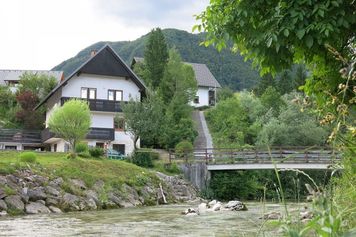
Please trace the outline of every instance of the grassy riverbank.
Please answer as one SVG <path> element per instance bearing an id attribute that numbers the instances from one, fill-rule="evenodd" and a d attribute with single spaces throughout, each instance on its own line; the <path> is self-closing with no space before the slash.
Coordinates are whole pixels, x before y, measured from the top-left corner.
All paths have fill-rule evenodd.
<path id="1" fill-rule="evenodd" d="M 72 178 L 83 180 L 90 188 L 97 180 L 103 180 L 106 184 L 115 185 L 121 185 L 125 183 L 131 186 L 136 187 L 142 186 L 147 182 L 157 183 L 158 179 L 157 176 L 148 170 L 124 161 L 101 159 L 82 159 L 84 158 L 67 159 L 65 153 L 52 153 L 48 152 L 42 153 L 36 153 L 37 158 L 35 163 L 31 163 L 21 162 L 19 157 L 22 152 L 10 151 L 2 151 L 0 154 L 0 174 L 11 174 L 22 168 L 30 168 L 35 173 L 46 176 L 50 178 L 61 177 L 65 179 Z"/>

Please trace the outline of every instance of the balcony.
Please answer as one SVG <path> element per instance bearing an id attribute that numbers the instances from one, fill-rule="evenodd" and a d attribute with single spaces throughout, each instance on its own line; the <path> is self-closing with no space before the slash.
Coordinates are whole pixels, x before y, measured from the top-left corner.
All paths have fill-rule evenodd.
<path id="1" fill-rule="evenodd" d="M 40 144 L 41 142 L 41 135 L 40 131 L 31 130 L 11 129 L 0 129 L 0 142 L 19 143 L 36 144 Z"/>
<path id="2" fill-rule="evenodd" d="M 93 111 L 113 112 L 122 112 L 122 107 L 120 106 L 124 103 L 128 103 L 127 102 L 121 101 L 115 101 L 99 99 L 85 99 L 69 97 L 62 97 L 61 100 L 61 105 L 62 105 L 67 101 L 71 99 L 79 99 L 83 100 L 88 101 L 90 110 Z"/>
<path id="3" fill-rule="evenodd" d="M 86 137 L 86 139 L 100 140 L 104 140 L 108 141 L 109 140 L 111 141 L 115 139 L 115 132 L 113 128 L 90 128 L 90 129 Z M 41 132 L 42 143 L 43 142 L 44 142 L 51 138 L 52 138 L 56 137 L 54 133 L 49 131 L 48 127 Z"/>

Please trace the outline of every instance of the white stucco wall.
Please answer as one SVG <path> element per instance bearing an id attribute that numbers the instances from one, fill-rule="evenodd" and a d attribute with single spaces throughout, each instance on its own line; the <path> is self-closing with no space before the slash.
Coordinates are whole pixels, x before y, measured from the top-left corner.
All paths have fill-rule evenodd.
<path id="1" fill-rule="evenodd" d="M 75 76 L 69 80 L 67 85 L 62 88 L 62 97 L 76 97 L 80 98 L 81 89 L 82 87 L 91 88 L 97 88 L 97 99 L 108 99 L 108 89 L 117 90 L 123 90 L 123 100 L 127 102 L 130 98 L 130 96 L 135 99 L 137 98 L 140 99 L 140 94 L 139 89 L 135 83 L 132 80 L 121 77 L 114 77 L 98 75 L 82 74 L 78 76 Z"/>
<path id="2" fill-rule="evenodd" d="M 113 128 L 114 126 L 114 120 L 115 114 L 113 113 L 109 113 L 91 112 L 91 127 L 104 128 Z"/>
<path id="3" fill-rule="evenodd" d="M 59 90 L 52 95 L 48 100 L 46 103 L 46 109 L 47 107 L 46 114 L 46 122 L 45 127 L 48 127 L 48 120 L 56 107 L 59 106 L 60 106 L 61 90 L 60 88 Z"/>
<path id="4" fill-rule="evenodd" d="M 130 133 L 122 131 L 115 131 L 115 140 L 111 142 L 111 146 L 112 148 L 112 144 L 124 144 L 125 146 L 125 155 L 130 155 L 134 150 L 134 144 L 133 137 Z M 137 142 L 137 146 L 139 149 L 140 145 L 140 140 L 138 140 Z"/>
<path id="5" fill-rule="evenodd" d="M 198 87 L 198 89 L 196 95 L 197 96 L 199 96 L 199 103 L 194 103 L 194 101 L 191 101 L 190 104 L 191 106 L 198 107 L 205 106 L 209 106 L 209 88 L 207 87 Z"/>

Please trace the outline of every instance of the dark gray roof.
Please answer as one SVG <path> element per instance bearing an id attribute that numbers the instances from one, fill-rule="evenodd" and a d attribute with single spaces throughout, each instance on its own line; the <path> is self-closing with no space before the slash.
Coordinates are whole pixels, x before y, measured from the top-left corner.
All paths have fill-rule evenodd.
<path id="1" fill-rule="evenodd" d="M 81 73 L 86 73 L 99 75 L 116 76 L 128 77 L 144 92 L 146 88 L 144 84 L 130 68 L 110 46 L 107 44 L 101 48 L 95 55 L 91 57 L 85 62 L 80 66 L 71 74 L 51 91 L 45 98 L 45 99 L 38 104 L 35 108 L 36 109 L 38 108 L 44 103 L 59 89 L 65 85 L 72 77 Z"/>
<path id="2" fill-rule="evenodd" d="M 61 80 L 63 76 L 63 72 L 61 71 L 57 71 L 37 70 L 0 70 L 0 85 L 5 85 L 7 81 L 19 81 L 21 76 L 25 73 L 29 73 L 38 75 L 42 75 L 51 76 L 55 78 L 58 82 L 61 81 Z"/>
<path id="3" fill-rule="evenodd" d="M 205 87 L 214 87 L 221 88 L 221 86 L 219 83 L 215 78 L 209 69 L 206 64 L 195 63 L 187 62 L 183 62 L 190 65 L 191 65 L 193 69 L 195 74 L 195 78 L 197 82 L 198 86 Z M 134 57 L 132 62 L 132 66 L 133 65 L 138 62 L 140 62 L 140 63 L 144 61 L 144 58 L 140 57 Z"/>

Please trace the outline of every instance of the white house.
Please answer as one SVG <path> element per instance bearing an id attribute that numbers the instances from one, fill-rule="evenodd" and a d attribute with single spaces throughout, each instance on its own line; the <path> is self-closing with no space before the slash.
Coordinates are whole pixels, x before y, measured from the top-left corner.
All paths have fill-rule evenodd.
<path id="1" fill-rule="evenodd" d="M 96 53 L 91 55 L 89 59 L 52 90 L 49 94 L 36 108 L 43 105 L 46 107 L 46 124 L 53 111 L 56 107 L 61 106 L 67 101 L 73 98 L 79 98 L 88 101 L 91 112 L 91 128 L 85 140 L 89 146 L 96 146 L 114 149 L 124 154 L 128 155 L 133 151 L 134 147 L 133 137 L 125 129 L 125 124 L 122 112 L 122 104 L 126 102 L 131 98 L 140 101 L 146 89 L 144 84 L 114 51 L 108 44 Z M 46 128 L 42 133 L 42 141 L 50 146 L 52 151 L 64 151 L 68 150 L 68 144 L 62 139 L 52 133 Z"/>
<path id="2" fill-rule="evenodd" d="M 198 88 L 196 95 L 194 100 L 190 102 L 190 105 L 196 107 L 211 106 L 215 105 L 216 101 L 216 95 L 217 89 L 221 88 L 221 86 L 215 78 L 209 69 L 205 64 L 187 62 L 183 62 L 190 65 L 191 65 L 195 74 L 195 78 L 197 82 Z M 140 57 L 134 57 L 132 61 L 131 66 L 132 67 L 137 63 L 143 63 L 144 59 Z"/>
<path id="3" fill-rule="evenodd" d="M 8 70 L 4 69 L 6 70 L 0 70 L 0 85 L 5 85 L 9 86 L 12 92 L 15 92 L 17 89 L 17 85 L 18 85 L 22 75 L 26 73 L 28 73 L 36 75 L 45 75 L 50 77 L 54 77 L 58 82 L 62 80 L 63 78 L 63 73 L 62 71 L 58 71 L 38 70 Z"/>

